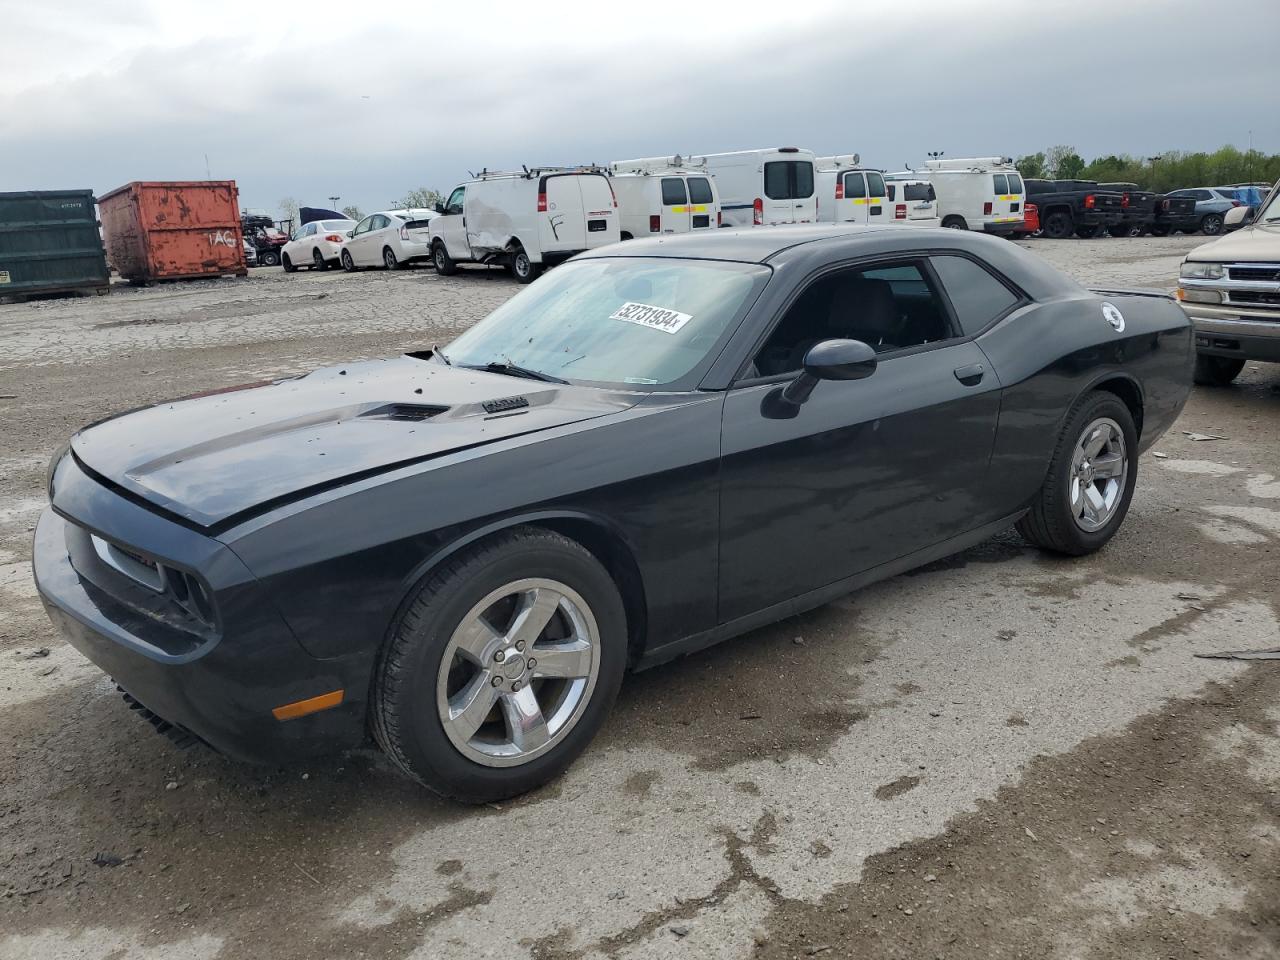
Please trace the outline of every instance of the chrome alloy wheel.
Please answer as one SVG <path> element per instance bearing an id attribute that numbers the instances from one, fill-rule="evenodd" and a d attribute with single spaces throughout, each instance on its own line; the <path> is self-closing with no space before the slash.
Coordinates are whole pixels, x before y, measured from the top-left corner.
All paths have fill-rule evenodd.
<path id="1" fill-rule="evenodd" d="M 595 619 L 584 598 L 566 585 L 550 579 L 531 578 L 514 581 L 491 592 L 467 612 L 452 635 L 442 657 L 437 682 L 437 705 L 442 725 L 451 742 L 466 758 L 486 766 L 503 767 L 520 765 L 548 752 L 564 739 L 581 717 L 594 691 L 600 664 L 600 633 Z"/>
<path id="2" fill-rule="evenodd" d="M 1086 532 L 1095 532 L 1104 527 L 1114 516 L 1123 499 L 1128 471 L 1127 452 L 1123 432 L 1114 420 L 1104 417 L 1091 422 L 1083 432 L 1073 451 L 1070 478 L 1070 507 L 1075 523 Z"/>

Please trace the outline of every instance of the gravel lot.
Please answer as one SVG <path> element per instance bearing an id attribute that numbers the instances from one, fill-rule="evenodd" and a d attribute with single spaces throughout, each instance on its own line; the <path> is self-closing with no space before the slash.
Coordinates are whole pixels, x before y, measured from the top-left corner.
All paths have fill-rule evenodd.
<path id="1" fill-rule="evenodd" d="M 0 306 L 0 957 L 186 960 L 313 957 L 428 958 L 1034 958 L 1277 957 L 1280 944 L 1280 664 L 1194 659 L 1194 653 L 1280 646 L 1280 366 L 1250 365 L 1234 388 L 1195 391 L 1177 427 L 1143 460 L 1135 502 L 1121 534 L 1096 557 L 1069 562 L 1042 557 L 1011 532 L 967 553 L 626 682 L 612 722 L 564 779 L 515 803 L 470 809 L 439 802 L 398 778 L 373 750 L 288 769 L 244 768 L 203 751 L 179 752 L 129 713 L 109 682 L 51 631 L 31 586 L 30 543 L 49 455 L 79 424 L 162 398 L 445 342 L 518 289 L 499 271 L 438 278 L 432 272 L 287 274 L 264 267 L 247 279 L 115 289 L 110 297 Z M 1033 242 L 1026 245 L 1092 286 L 1170 287 L 1181 256 L 1201 238 Z M 1224 438 L 1195 443 L 1183 430 Z"/>

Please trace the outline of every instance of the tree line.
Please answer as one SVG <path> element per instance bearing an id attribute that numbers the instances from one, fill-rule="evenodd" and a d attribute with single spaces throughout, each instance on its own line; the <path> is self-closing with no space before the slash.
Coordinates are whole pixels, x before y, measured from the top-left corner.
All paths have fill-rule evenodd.
<path id="1" fill-rule="evenodd" d="M 1244 151 L 1228 144 L 1213 152 L 1166 151 L 1146 157 L 1127 154 L 1108 154 L 1086 162 L 1072 146 L 1058 145 L 1047 150 L 1017 158 L 1015 162 L 1020 173 L 1026 178 L 1081 179 L 1102 182 L 1132 182 L 1144 189 L 1160 193 L 1191 187 L 1207 187 L 1256 182 L 1272 184 L 1280 179 L 1280 154 L 1268 154 L 1252 149 Z"/>

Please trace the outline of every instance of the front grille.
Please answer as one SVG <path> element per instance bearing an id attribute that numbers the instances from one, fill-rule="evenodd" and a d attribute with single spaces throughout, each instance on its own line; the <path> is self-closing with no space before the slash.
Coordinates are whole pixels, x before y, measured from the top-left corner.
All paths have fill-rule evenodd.
<path id="1" fill-rule="evenodd" d="M 1280 282 L 1280 265 L 1264 264 L 1257 265 L 1228 265 L 1228 279 L 1247 281 Z"/>
<path id="2" fill-rule="evenodd" d="M 1237 291 L 1233 290 L 1229 292 L 1229 302 L 1237 304 L 1250 304 L 1266 306 L 1280 306 L 1280 292 Z"/>

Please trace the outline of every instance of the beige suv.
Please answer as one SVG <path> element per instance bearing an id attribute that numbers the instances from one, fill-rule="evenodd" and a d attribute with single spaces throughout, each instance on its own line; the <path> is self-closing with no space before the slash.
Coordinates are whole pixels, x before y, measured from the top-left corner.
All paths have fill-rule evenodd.
<path id="1" fill-rule="evenodd" d="M 1181 265 L 1177 297 L 1194 323 L 1196 342 L 1195 382 L 1204 385 L 1226 385 L 1236 378 L 1247 360 L 1280 362 L 1280 206 L 1275 185 L 1248 226 L 1192 250 Z M 1241 225 L 1249 211 L 1243 206 L 1228 211 L 1224 222 L 1228 228 Z"/>

